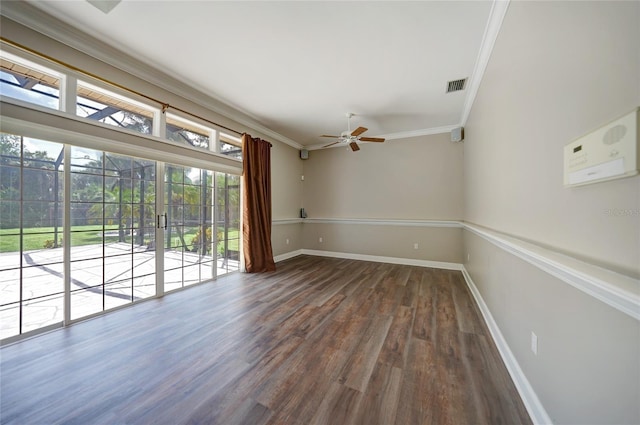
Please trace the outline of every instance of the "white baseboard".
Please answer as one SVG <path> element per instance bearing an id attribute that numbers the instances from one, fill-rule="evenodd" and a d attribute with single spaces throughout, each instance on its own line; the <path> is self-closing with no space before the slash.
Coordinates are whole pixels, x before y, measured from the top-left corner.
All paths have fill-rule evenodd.
<path id="1" fill-rule="evenodd" d="M 461 270 L 468 286 L 482 314 L 493 339 L 512 379 L 534 424 L 538 424 L 543 425 L 552 424 L 552 421 L 514 356 L 492 315 L 471 277 L 462 265 Z"/>
<path id="2" fill-rule="evenodd" d="M 458 263 L 441 262 L 426 260 L 379 256 L 360 254 L 316 250 L 302 249 L 277 256 L 273 259 L 277 262 L 300 255 L 322 256 L 326 257 L 348 259 L 376 262 L 417 266 L 451 270 L 462 270 L 462 264 Z"/>
<path id="3" fill-rule="evenodd" d="M 299 250 L 292 251 L 282 254 L 275 256 L 274 257 L 274 261 L 277 263 L 303 254 L 303 250 L 299 248 Z"/>

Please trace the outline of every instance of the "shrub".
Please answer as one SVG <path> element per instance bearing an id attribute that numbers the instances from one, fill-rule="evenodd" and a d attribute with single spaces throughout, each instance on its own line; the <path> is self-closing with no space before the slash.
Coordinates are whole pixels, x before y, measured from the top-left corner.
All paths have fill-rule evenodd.
<path id="1" fill-rule="evenodd" d="M 48 239 L 44 241 L 43 246 L 46 249 L 50 249 L 55 248 L 55 241 L 52 239 Z M 62 247 L 63 243 L 63 241 L 61 237 L 58 242 L 58 247 Z"/>

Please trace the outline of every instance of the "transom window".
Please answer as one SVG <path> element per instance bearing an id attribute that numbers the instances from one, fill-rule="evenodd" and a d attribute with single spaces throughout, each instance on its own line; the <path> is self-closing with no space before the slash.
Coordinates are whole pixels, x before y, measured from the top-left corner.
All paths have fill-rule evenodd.
<path id="1" fill-rule="evenodd" d="M 233 158 L 242 159 L 242 147 L 241 140 L 238 138 L 225 133 L 221 133 L 218 142 L 218 152 L 225 155 L 229 156 Z"/>
<path id="2" fill-rule="evenodd" d="M 215 131 L 209 128 L 200 125 L 172 114 L 166 114 L 166 137 L 170 140 L 180 143 L 207 150 L 209 150 L 211 146 L 210 141 Z"/>
<path id="3" fill-rule="evenodd" d="M 9 97 L 41 106 L 53 109 L 59 109 L 60 105 L 60 88 L 61 74 L 53 70 L 3 51 L 0 51 L 0 95 Z"/>
<path id="4" fill-rule="evenodd" d="M 98 121 L 107 124 L 144 134 L 152 134 L 153 126 L 154 110 L 145 105 L 88 83 L 79 81 L 78 86 L 76 108 L 76 113 L 78 116 Z"/>

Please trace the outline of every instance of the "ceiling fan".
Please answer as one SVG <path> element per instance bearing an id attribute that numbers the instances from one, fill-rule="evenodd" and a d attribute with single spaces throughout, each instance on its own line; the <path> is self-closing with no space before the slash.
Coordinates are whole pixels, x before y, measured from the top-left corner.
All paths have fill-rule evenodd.
<path id="1" fill-rule="evenodd" d="M 348 130 L 343 132 L 342 132 L 340 136 L 326 135 L 319 136 L 321 137 L 337 138 L 338 140 L 322 147 L 324 148 L 332 146 L 341 143 L 349 146 L 353 152 L 360 150 L 360 149 L 357 143 L 358 141 L 365 142 L 383 142 L 386 140 L 383 138 L 365 137 L 359 136 L 368 130 L 367 128 L 363 127 L 359 127 L 352 131 L 350 129 L 350 118 L 355 115 L 352 113 L 347 113 L 346 116 L 348 120 Z"/>

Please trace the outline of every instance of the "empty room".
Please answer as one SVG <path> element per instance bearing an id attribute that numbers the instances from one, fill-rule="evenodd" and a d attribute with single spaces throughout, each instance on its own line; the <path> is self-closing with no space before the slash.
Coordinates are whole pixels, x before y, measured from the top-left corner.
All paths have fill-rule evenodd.
<path id="1" fill-rule="evenodd" d="M 488 424 L 640 424 L 640 1 L 263 1 L 19 0 L 0 2 L 0 423 L 9 425 L 90 424 L 332 424 Z"/>

